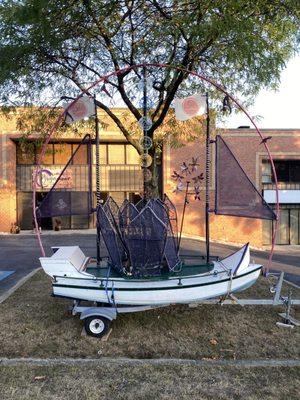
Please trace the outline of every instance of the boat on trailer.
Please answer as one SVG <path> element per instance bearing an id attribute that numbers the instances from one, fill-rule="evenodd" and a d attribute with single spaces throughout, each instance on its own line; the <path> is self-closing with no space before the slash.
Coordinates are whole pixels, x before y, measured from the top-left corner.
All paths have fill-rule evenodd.
<path id="1" fill-rule="evenodd" d="M 88 258 L 78 246 L 54 246 L 52 256 L 39 258 L 42 268 L 52 279 L 53 296 L 73 299 L 72 311 L 74 315 L 79 313 L 84 322 L 87 333 L 100 338 L 108 331 L 110 322 L 116 318 L 118 313 L 134 312 L 176 304 L 189 304 L 200 301 L 229 295 L 246 289 L 255 283 L 262 270 L 262 265 L 250 262 L 249 242 L 232 254 L 221 260 L 211 256 L 209 246 L 209 212 L 217 214 L 274 220 L 276 216 L 252 183 L 221 136 L 216 136 L 215 140 L 210 139 L 208 94 L 206 100 L 207 110 L 205 198 L 206 256 L 194 257 L 180 255 L 180 244 L 181 232 L 178 239 L 177 210 L 166 194 L 163 199 L 149 198 L 145 194 L 138 204 L 131 203 L 126 199 L 120 208 L 110 196 L 102 207 L 100 203 L 99 137 L 96 102 L 95 107 L 96 181 L 97 209 L 92 209 L 92 195 L 91 136 L 87 134 L 38 208 L 39 217 L 49 217 L 97 213 L 97 259 Z M 63 189 L 59 183 L 81 144 L 88 144 L 89 169 L 88 174 L 89 190 L 88 209 L 78 202 L 76 210 L 72 210 L 72 191 Z M 210 147 L 215 144 L 215 199 L 214 210 L 210 209 Z M 147 134 L 149 127 L 143 122 L 142 145 L 144 149 L 143 159 L 147 159 L 148 151 L 152 144 L 152 140 Z M 102 239 L 108 252 L 108 257 L 100 257 L 100 243 Z M 144 88 L 144 108 L 142 121 L 147 115 L 146 88 Z M 187 203 L 188 185 L 183 210 Z M 144 193 L 147 173 L 144 173 Z M 144 86 L 146 87 L 146 76 L 144 76 Z M 146 172 L 147 165 L 142 166 Z"/>
<path id="2" fill-rule="evenodd" d="M 50 257 L 41 257 L 40 261 L 44 270 L 52 279 L 53 295 L 74 300 L 82 300 L 95 302 L 101 304 L 106 303 L 112 305 L 125 305 L 129 306 L 144 305 L 153 306 L 190 303 L 226 295 L 244 290 L 254 284 L 260 275 L 262 265 L 250 263 L 249 243 L 236 252 L 222 260 L 217 260 L 210 263 L 191 263 L 192 260 L 187 257 L 183 260 L 181 270 L 177 272 L 166 272 L 159 276 L 144 278 L 135 278 L 130 275 L 122 275 L 116 270 L 107 265 L 100 268 L 96 265 L 96 261 L 86 257 L 78 246 L 70 246 L 54 248 L 54 254 Z"/>

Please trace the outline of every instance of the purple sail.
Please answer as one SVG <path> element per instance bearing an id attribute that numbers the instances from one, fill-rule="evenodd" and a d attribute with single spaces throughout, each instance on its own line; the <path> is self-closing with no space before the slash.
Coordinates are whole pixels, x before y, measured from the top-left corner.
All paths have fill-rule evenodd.
<path id="1" fill-rule="evenodd" d="M 221 136 L 216 136 L 216 180 L 215 203 L 215 213 L 217 214 L 252 218 L 267 219 L 271 220 L 276 219 L 276 215 L 260 194 L 251 181 Z"/>
<path id="2" fill-rule="evenodd" d="M 42 191 L 49 190 L 43 200 L 38 204 L 37 213 L 40 218 L 47 217 L 78 215 L 88 215 L 93 212 L 92 205 L 92 199 L 91 190 L 92 186 L 91 159 L 91 140 L 90 135 L 86 135 L 76 149 L 66 165 L 61 169 L 57 166 L 46 166 L 41 168 L 39 172 L 37 188 Z M 75 165 L 73 162 L 81 149 L 86 149 L 86 158 L 87 164 L 83 165 Z M 77 182 L 78 167 L 80 170 L 80 182 Z"/>

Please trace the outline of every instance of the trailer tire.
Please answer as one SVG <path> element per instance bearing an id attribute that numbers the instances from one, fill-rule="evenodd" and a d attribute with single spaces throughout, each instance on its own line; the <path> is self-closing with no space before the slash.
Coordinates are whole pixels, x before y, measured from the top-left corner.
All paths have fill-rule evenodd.
<path id="1" fill-rule="evenodd" d="M 91 336 L 99 338 L 103 337 L 109 330 L 111 322 L 110 320 L 100 315 L 96 315 L 85 318 L 84 323 L 85 328 L 86 332 L 89 336 Z"/>

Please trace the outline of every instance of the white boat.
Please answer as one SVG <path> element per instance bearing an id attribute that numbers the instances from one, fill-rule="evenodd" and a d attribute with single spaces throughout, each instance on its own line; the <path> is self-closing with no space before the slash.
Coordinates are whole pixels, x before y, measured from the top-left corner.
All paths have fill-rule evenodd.
<path id="1" fill-rule="evenodd" d="M 255 283 L 261 273 L 262 265 L 250 263 L 250 257 L 249 244 L 245 244 L 240 250 L 220 261 L 213 261 L 209 264 L 190 264 L 188 258 L 183 262 L 181 271 L 168 273 L 157 277 L 141 278 L 137 279 L 129 275 L 124 277 L 115 270 L 110 270 L 109 266 L 98 267 L 88 258 L 84 254 L 78 246 L 59 247 L 51 257 L 41 257 L 40 261 L 44 271 L 52 278 L 53 296 L 68 298 L 75 300 L 84 300 L 115 305 L 146 305 L 153 306 L 173 304 L 191 303 L 232 293 L 242 291 Z"/>

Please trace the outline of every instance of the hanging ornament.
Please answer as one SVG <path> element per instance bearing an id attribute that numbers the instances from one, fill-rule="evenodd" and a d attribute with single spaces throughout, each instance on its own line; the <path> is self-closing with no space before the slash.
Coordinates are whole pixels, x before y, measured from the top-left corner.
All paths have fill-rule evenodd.
<path id="1" fill-rule="evenodd" d="M 140 157 L 140 163 L 142 167 L 143 168 L 147 168 L 151 165 L 153 160 L 152 161 L 152 157 L 148 154 L 142 154 Z"/>
<path id="2" fill-rule="evenodd" d="M 146 108 L 149 109 L 153 108 L 154 104 L 154 103 L 153 99 L 152 99 L 148 97 L 147 96 Z M 139 107 L 143 109 L 144 107 L 144 100 L 142 97 L 139 101 Z"/>
<path id="3" fill-rule="evenodd" d="M 140 79 L 140 80 L 137 85 L 138 90 L 143 91 L 144 89 L 144 78 Z"/>
<path id="4" fill-rule="evenodd" d="M 153 143 L 151 138 L 147 136 L 143 136 L 140 140 L 139 142 L 143 149 L 145 150 L 149 150 L 152 146 Z"/>
<path id="5" fill-rule="evenodd" d="M 143 175 L 144 177 L 144 182 L 150 182 L 152 178 L 152 174 L 150 170 L 146 168 L 145 167 Z"/>
<path id="6" fill-rule="evenodd" d="M 147 116 L 144 116 L 140 118 L 139 123 L 139 124 L 142 129 L 147 131 L 148 130 L 152 127 L 152 122 L 151 118 Z"/>

